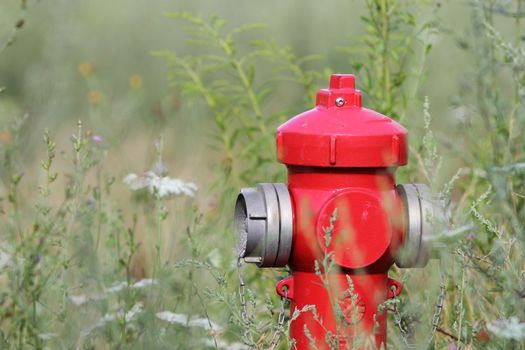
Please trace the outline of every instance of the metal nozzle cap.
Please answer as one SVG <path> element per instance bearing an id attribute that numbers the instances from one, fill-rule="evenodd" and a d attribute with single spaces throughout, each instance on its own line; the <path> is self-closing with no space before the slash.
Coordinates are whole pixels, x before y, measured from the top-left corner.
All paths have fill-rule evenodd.
<path id="1" fill-rule="evenodd" d="M 242 188 L 237 199 L 234 217 L 237 240 L 236 247 L 239 258 L 244 258 L 246 262 L 256 263 L 260 267 L 278 267 L 287 265 L 291 250 L 293 226 L 293 219 L 291 199 L 286 185 L 278 183 L 262 183 L 253 188 Z"/>

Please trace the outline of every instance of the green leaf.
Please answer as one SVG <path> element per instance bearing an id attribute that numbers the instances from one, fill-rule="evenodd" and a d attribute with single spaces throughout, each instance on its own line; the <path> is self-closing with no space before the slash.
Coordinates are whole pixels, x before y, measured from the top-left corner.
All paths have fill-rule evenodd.
<path id="1" fill-rule="evenodd" d="M 246 73 L 248 81 L 249 86 L 253 86 L 254 81 L 255 77 L 255 65 L 251 64 L 247 66 Z"/>

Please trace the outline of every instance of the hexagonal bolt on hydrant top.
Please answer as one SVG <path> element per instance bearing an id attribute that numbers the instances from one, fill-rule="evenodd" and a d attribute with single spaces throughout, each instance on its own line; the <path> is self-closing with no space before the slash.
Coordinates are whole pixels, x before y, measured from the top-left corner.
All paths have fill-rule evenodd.
<path id="1" fill-rule="evenodd" d="M 400 267 L 424 267 L 431 255 L 427 240 L 433 233 L 433 217 L 443 209 L 425 184 L 396 185 L 394 174 L 396 167 L 407 164 L 407 130 L 400 125 L 382 114 L 362 107 L 360 91 L 355 89 L 354 75 L 335 74 L 331 76 L 329 89 L 318 90 L 315 108 L 293 117 L 278 128 L 276 140 L 277 159 L 288 167 L 288 184 L 262 183 L 253 188 L 243 188 L 237 199 L 234 219 L 238 238 L 237 249 L 239 257 L 260 267 L 290 267 L 293 275 L 277 283 L 277 293 L 291 299 L 291 314 L 308 306 L 315 306 L 315 312 L 309 311 L 302 312 L 291 322 L 290 336 L 298 350 L 310 349 L 310 340 L 305 331 L 305 327 L 314 339 L 319 349 L 327 349 L 330 343 L 346 348 L 359 339 L 378 348 L 386 344 L 386 314 L 378 312 L 378 307 L 388 299 L 400 293 L 402 288 L 400 283 L 388 277 L 388 270 L 395 263 Z M 323 258 L 328 256 L 333 268 L 324 272 Z"/>

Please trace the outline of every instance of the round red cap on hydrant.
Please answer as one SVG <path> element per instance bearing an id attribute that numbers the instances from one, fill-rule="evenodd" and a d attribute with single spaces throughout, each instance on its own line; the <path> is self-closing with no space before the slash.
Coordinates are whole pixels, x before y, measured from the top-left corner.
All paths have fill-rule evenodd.
<path id="1" fill-rule="evenodd" d="M 406 129 L 388 118 L 376 112 L 362 107 L 360 90 L 355 90 L 354 75 L 333 74 L 330 81 L 330 88 L 320 90 L 317 94 L 316 108 L 305 112 L 293 118 L 278 128 L 277 139 L 277 158 L 286 165 L 294 165 L 328 167 L 387 167 L 405 165 L 407 161 Z"/>
<path id="2" fill-rule="evenodd" d="M 426 186 L 420 184 L 396 185 L 394 175 L 395 167 L 407 164 L 407 130 L 383 114 L 361 107 L 361 93 L 355 89 L 354 75 L 336 74 L 331 76 L 329 89 L 319 89 L 315 108 L 294 117 L 279 127 L 277 134 L 277 159 L 288 167 L 288 184 L 260 184 L 253 188 L 244 188 L 238 196 L 235 214 L 235 225 L 238 236 L 237 247 L 239 258 L 262 267 L 275 267 L 288 265 L 294 273 L 277 284 L 277 293 L 291 300 L 291 314 L 296 314 L 290 326 L 290 338 L 295 349 L 309 349 L 312 342 L 320 349 L 337 348 L 343 349 L 356 344 L 364 348 L 369 345 L 373 348 L 386 344 L 386 311 L 379 306 L 402 291 L 401 283 L 387 277 L 388 271 L 394 262 L 401 267 L 425 266 L 430 256 L 426 238 L 432 234 L 432 222 L 437 204 Z"/>

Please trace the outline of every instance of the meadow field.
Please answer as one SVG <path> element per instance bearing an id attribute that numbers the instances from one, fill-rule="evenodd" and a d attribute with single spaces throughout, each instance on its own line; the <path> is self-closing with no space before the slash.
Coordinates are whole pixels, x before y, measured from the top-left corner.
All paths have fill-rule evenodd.
<path id="1" fill-rule="evenodd" d="M 409 130 L 409 164 L 396 170 L 397 183 L 426 183 L 446 203 L 452 223 L 435 238 L 435 256 L 424 269 L 392 269 L 390 274 L 404 284 L 404 292 L 390 304 L 388 349 L 525 349 L 525 2 L 521 0 L 385 0 L 265 1 L 53 0 L 2 0 L 0 4 L 0 349 L 289 349 L 294 340 L 287 337 L 290 314 L 281 328 L 277 322 L 281 300 L 275 292 L 275 282 L 289 274 L 288 268 L 258 269 L 252 265 L 244 267 L 248 313 L 242 314 L 232 215 L 238 190 L 262 182 L 286 182 L 286 169 L 275 157 L 275 130 L 281 123 L 314 106 L 316 90 L 327 87 L 331 73 L 353 73 L 363 96 L 363 105 L 395 119 Z M 277 345 L 273 339 L 276 332 L 283 332 Z"/>

